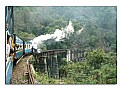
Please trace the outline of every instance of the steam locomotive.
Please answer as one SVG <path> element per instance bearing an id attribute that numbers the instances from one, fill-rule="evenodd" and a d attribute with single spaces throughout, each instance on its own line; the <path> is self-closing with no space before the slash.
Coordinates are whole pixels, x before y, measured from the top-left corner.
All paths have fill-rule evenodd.
<path id="1" fill-rule="evenodd" d="M 32 43 L 33 42 L 27 42 L 22 40 L 14 34 L 14 22 L 13 7 L 11 6 L 6 6 L 5 9 L 5 27 L 6 25 L 5 29 L 6 33 L 6 38 L 5 36 L 6 40 L 6 58 L 5 56 L 6 64 L 6 79 L 5 83 L 8 84 L 10 84 L 11 83 L 12 73 L 13 68 L 16 63 L 23 55 L 28 54 L 33 52 Z"/>

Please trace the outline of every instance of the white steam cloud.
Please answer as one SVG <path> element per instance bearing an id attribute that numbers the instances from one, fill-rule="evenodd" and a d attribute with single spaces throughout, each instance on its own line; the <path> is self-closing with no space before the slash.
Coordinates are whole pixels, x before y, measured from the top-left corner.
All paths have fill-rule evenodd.
<path id="1" fill-rule="evenodd" d="M 32 44 L 33 48 L 37 49 L 37 44 L 41 43 L 46 40 L 53 38 L 57 41 L 59 41 L 63 38 L 65 37 L 65 33 L 70 34 L 68 33 L 73 33 L 74 31 L 74 27 L 73 29 L 72 23 L 70 20 L 68 26 L 65 26 L 67 27 L 63 29 L 62 27 L 62 30 L 56 29 L 54 33 L 52 34 L 41 35 L 37 37 L 32 40 Z"/>

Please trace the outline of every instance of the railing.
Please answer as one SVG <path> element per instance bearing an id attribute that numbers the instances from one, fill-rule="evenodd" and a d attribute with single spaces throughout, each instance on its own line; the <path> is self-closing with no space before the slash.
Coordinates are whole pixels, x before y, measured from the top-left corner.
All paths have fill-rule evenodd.
<path id="1" fill-rule="evenodd" d="M 27 71 L 29 72 L 25 73 L 28 75 L 28 83 L 31 84 L 35 84 L 35 81 L 32 69 L 32 66 L 29 62 L 30 57 L 27 61 Z"/>

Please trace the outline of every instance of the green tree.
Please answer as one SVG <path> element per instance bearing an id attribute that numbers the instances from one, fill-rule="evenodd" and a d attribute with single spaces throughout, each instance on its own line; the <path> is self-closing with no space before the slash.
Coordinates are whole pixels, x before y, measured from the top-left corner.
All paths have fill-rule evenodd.
<path id="1" fill-rule="evenodd" d="M 44 43 L 40 43 L 39 45 L 38 43 L 38 49 L 40 49 L 42 51 L 46 51 L 47 49 L 45 44 Z"/>

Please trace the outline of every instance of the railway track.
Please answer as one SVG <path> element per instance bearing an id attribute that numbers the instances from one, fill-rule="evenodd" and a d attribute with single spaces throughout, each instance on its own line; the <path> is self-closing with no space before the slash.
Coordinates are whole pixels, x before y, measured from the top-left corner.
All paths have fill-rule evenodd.
<path id="1" fill-rule="evenodd" d="M 11 84 L 35 84 L 35 81 L 34 76 L 32 70 L 32 66 L 29 62 L 31 56 L 26 56 L 22 58 L 16 65 L 13 69 L 12 80 L 11 79 Z"/>

